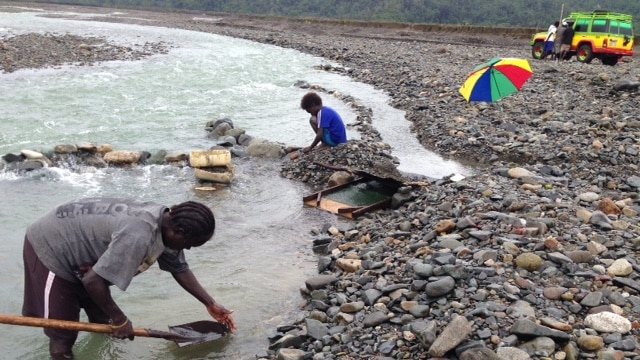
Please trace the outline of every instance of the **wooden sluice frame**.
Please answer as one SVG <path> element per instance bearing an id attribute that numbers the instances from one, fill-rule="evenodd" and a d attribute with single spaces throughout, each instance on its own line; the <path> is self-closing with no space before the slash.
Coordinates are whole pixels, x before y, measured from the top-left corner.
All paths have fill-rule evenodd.
<path id="1" fill-rule="evenodd" d="M 371 179 L 360 178 L 353 181 L 332 187 L 320 191 L 303 197 L 304 204 L 315 207 L 352 219 L 359 217 L 366 213 L 390 206 L 392 199 L 388 198 L 366 206 L 358 206 L 354 207 L 350 205 L 326 198 L 325 195 L 333 193 L 339 190 L 354 186 L 358 184 L 373 180 Z"/>

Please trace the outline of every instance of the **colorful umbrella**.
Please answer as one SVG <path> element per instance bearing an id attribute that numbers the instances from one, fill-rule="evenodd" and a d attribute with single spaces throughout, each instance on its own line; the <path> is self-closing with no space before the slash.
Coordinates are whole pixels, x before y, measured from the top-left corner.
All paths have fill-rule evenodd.
<path id="1" fill-rule="evenodd" d="M 489 62 L 476 66 L 459 91 L 467 101 L 474 101 L 495 102 L 503 98 L 519 91 L 526 82 L 534 74 L 528 61 L 524 59 L 510 58 L 493 58 Z"/>

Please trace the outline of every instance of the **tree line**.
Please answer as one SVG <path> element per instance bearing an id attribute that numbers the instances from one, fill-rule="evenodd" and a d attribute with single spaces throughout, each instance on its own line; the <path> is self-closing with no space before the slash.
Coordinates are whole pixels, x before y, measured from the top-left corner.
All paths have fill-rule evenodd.
<path id="1" fill-rule="evenodd" d="M 640 16 L 640 1 L 620 0 L 393 0 L 69 0 L 51 0 L 41 2 L 61 4 L 82 5 L 153 10 L 171 10 L 234 13 L 297 18 L 317 18 L 379 22 L 388 22 L 511 27 L 544 28 L 572 12 L 590 12 L 594 10 L 607 10 L 631 15 L 637 20 Z"/>

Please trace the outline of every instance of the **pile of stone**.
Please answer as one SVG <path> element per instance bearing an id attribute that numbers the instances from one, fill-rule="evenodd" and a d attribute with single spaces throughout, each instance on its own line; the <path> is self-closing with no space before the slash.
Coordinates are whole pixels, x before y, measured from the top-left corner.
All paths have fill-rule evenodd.
<path id="1" fill-rule="evenodd" d="M 443 178 L 426 187 L 414 187 L 411 200 L 396 209 L 381 210 L 366 215 L 349 225 L 342 224 L 315 230 L 314 249 L 319 252 L 318 276 L 310 278 L 302 289 L 304 316 L 297 316 L 271 336 L 271 356 L 286 359 L 306 358 L 321 359 L 423 359 L 431 358 L 464 359 L 575 359 L 596 357 L 600 359 L 640 359 L 638 336 L 640 329 L 640 268 L 636 259 L 640 244 L 639 206 L 634 195 L 640 185 L 638 176 L 627 179 L 628 193 L 593 191 L 571 191 L 580 180 L 545 165 L 516 167 L 498 163 L 486 173 L 455 182 Z"/>
<path id="2" fill-rule="evenodd" d="M 21 150 L 19 154 L 9 153 L 2 156 L 3 162 L 0 162 L 0 169 L 7 171 L 26 172 L 48 167 L 57 167 L 75 169 L 79 169 L 87 167 L 102 168 L 111 166 L 118 167 L 129 167 L 150 164 L 168 164 L 180 166 L 187 166 L 189 152 L 180 152 L 168 153 L 164 151 L 159 151 L 154 154 L 144 151 L 116 150 L 110 144 L 97 145 L 86 142 L 81 142 L 76 144 L 63 144 L 55 146 L 52 151 L 42 152 L 27 149 Z"/>
<path id="3" fill-rule="evenodd" d="M 97 62 L 120 60 L 139 60 L 157 53 L 167 53 L 171 47 L 164 43 L 146 43 L 142 45 L 138 45 L 134 48 L 128 46 L 116 45 L 102 38 L 94 37 L 85 37 L 69 34 L 53 34 L 49 33 L 43 34 L 31 33 L 27 34 L 4 34 L 0 39 L 0 71 L 10 73 L 21 69 L 34 68 L 55 67 L 65 65 L 87 66 Z"/>
<path id="4" fill-rule="evenodd" d="M 209 149 L 204 150 L 174 151 L 160 150 L 153 153 L 142 150 L 118 150 L 109 144 L 98 145 L 88 142 L 79 142 L 75 144 L 61 144 L 48 151 L 38 151 L 30 149 L 21 150 L 19 154 L 9 153 L 3 155 L 0 162 L 0 170 L 7 171 L 26 172 L 48 167 L 57 167 L 78 170 L 85 168 L 130 167 L 149 165 L 169 165 L 182 167 L 190 166 L 202 173 L 207 172 L 224 175 L 218 181 L 202 178 L 203 181 L 212 181 L 222 183 L 230 183 L 233 179 L 233 171 L 230 167 L 232 157 L 250 157 L 279 159 L 285 154 L 284 145 L 247 135 L 243 129 L 235 128 L 231 119 L 220 119 L 206 123 L 204 130 L 208 133 L 205 137 L 214 143 Z"/>

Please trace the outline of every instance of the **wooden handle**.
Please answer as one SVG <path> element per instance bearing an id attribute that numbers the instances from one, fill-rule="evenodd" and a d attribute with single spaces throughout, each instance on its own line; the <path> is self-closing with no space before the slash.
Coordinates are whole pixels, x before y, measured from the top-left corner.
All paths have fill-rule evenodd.
<path id="1" fill-rule="evenodd" d="M 110 325 L 102 324 L 78 322 L 63 320 L 30 317 L 14 316 L 0 314 L 0 323 L 14 325 L 59 329 L 73 331 L 83 331 L 97 333 L 101 333 L 112 334 L 112 328 Z M 134 329 L 134 336 L 150 337 L 149 331 L 145 329 Z"/>

